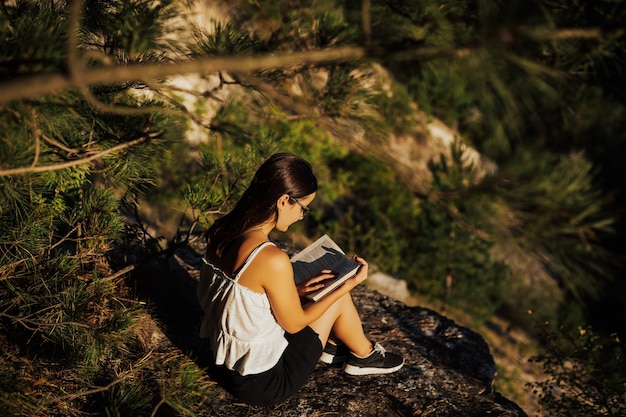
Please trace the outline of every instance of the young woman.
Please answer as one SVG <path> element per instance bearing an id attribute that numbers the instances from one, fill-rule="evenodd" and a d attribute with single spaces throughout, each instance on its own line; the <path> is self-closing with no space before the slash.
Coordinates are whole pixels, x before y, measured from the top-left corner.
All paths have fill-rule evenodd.
<path id="1" fill-rule="evenodd" d="M 288 255 L 273 244 L 268 237 L 272 229 L 285 232 L 291 224 L 302 219 L 310 210 L 308 206 L 316 196 L 317 181 L 308 162 L 292 154 L 280 153 L 272 156 L 260 166 L 247 189 L 232 211 L 215 222 L 207 233 L 208 246 L 198 288 L 198 297 L 205 314 L 199 336 L 209 339 L 215 365 L 215 374 L 219 382 L 241 401 L 253 405 L 272 405 L 283 401 L 301 388 L 313 372 L 317 362 L 336 363 L 345 358 L 344 371 L 352 375 L 381 374 L 397 371 L 403 364 L 402 357 L 385 351 L 379 344 L 372 344 L 364 333 L 360 318 L 349 292 L 368 277 L 368 264 L 363 258 L 354 257 L 362 266 L 356 275 L 322 300 L 302 306 L 301 296 L 323 286 L 322 281 L 331 277 L 331 273 L 324 273 L 298 286 L 294 282 L 293 270 Z"/>

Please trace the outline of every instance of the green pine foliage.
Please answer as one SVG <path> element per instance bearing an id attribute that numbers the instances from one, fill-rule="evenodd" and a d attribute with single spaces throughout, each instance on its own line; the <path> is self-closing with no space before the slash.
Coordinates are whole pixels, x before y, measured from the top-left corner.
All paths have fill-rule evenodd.
<path id="1" fill-rule="evenodd" d="M 3 104 L 0 108 L 1 141 L 0 148 L 0 301 L 0 344 L 3 354 L 0 360 L 0 413 L 4 416 L 77 416 L 92 412 L 101 415 L 151 415 L 160 402 L 162 387 L 154 377 L 158 357 L 146 350 L 144 335 L 153 325 L 144 304 L 137 300 L 127 284 L 127 274 L 118 273 L 112 263 L 116 248 L 128 236 L 126 207 L 137 206 L 140 197 L 152 189 L 157 178 L 154 162 L 163 159 L 166 144 L 181 137 L 181 120 L 162 110 L 165 106 L 135 94 L 137 82 L 120 85 L 99 86 L 83 92 L 72 91 Z M 162 2 L 156 7 L 149 2 L 121 1 L 113 2 L 86 2 L 78 45 L 81 52 L 95 57 L 92 65 L 161 60 L 163 48 L 159 38 L 172 11 L 170 2 Z M 64 69 L 66 64 L 68 9 L 63 2 L 19 2 L 3 3 L 0 13 L 3 58 L 0 73 L 3 80 L 22 75 Z M 182 378 L 192 378 L 197 384 L 166 407 L 188 410 L 205 395 L 210 384 L 203 383 L 197 366 L 179 352 L 170 362 Z"/>
<path id="2" fill-rule="evenodd" d="M 451 157 L 449 161 L 443 155 L 438 162 L 431 161 L 430 168 L 433 175 L 433 183 L 431 195 L 421 203 L 422 214 L 417 219 L 420 231 L 416 238 L 416 245 L 420 254 L 416 263 L 415 274 L 412 279 L 407 279 L 417 290 L 472 312 L 479 319 L 489 319 L 496 311 L 504 299 L 503 285 L 507 278 L 507 269 L 505 264 L 492 259 L 490 250 L 494 243 L 487 229 L 482 223 L 489 213 L 493 212 L 488 201 L 480 190 L 473 189 L 474 185 L 471 180 L 473 173 L 472 166 L 464 163 L 464 153 L 460 144 L 456 142 L 451 145 Z"/>
<path id="3" fill-rule="evenodd" d="M 545 413 L 556 416 L 622 416 L 626 411 L 626 378 L 623 371 L 626 364 L 626 348 L 616 335 L 604 336 L 598 334 L 588 327 L 580 327 L 576 329 L 565 327 L 556 330 L 546 327 L 544 333 L 545 349 L 543 353 L 532 359 L 542 365 L 547 378 L 529 385 L 539 397 Z"/>
<path id="4" fill-rule="evenodd" d="M 452 124 L 457 123 L 466 137 L 503 164 L 496 179 L 486 178 L 484 186 L 477 184 L 468 191 L 468 183 L 476 179 L 469 173 L 450 172 L 451 163 L 445 161 L 433 166 L 437 198 L 436 204 L 430 199 L 421 202 L 422 217 L 419 237 L 424 236 L 424 245 L 442 257 L 442 247 L 463 247 L 440 262 L 431 260 L 435 265 L 449 264 L 463 252 L 469 257 L 454 267 L 432 268 L 399 266 L 394 262 L 408 257 L 399 249 L 387 271 L 411 270 L 422 291 L 442 297 L 449 292 L 450 280 L 458 284 L 450 270 L 465 271 L 464 263 L 477 265 L 475 274 L 464 282 L 475 282 L 487 301 L 497 299 L 505 273 L 501 264 L 491 262 L 490 249 L 498 240 L 514 235 L 519 244 L 536 254 L 550 274 L 578 301 L 597 296 L 600 286 L 594 285 L 601 276 L 610 276 L 610 255 L 601 245 L 611 231 L 612 216 L 607 209 L 610 202 L 594 182 L 596 175 L 582 154 L 573 153 L 554 168 L 555 162 L 546 162 L 545 169 L 538 169 L 536 160 L 541 161 L 541 153 L 561 145 L 555 140 L 547 144 L 538 135 L 538 130 L 552 112 L 535 119 L 538 107 L 559 105 L 559 83 L 550 81 L 551 71 L 541 72 L 530 83 L 525 83 L 534 67 L 526 60 L 532 52 L 525 41 L 515 45 L 523 59 L 515 59 L 497 47 L 486 48 L 513 24 L 539 25 L 533 10 L 522 11 L 519 1 L 507 8 L 487 2 L 477 7 L 469 2 L 458 2 L 442 7 L 424 1 L 414 8 L 375 1 L 372 5 L 373 24 L 383 30 L 377 32 L 376 44 L 392 50 L 400 45 L 414 47 L 424 44 L 439 48 L 481 46 L 460 59 L 453 58 L 418 61 L 388 62 L 389 66 L 423 107 Z M 321 88 L 311 83 L 297 83 L 305 91 L 298 100 L 305 99 L 310 108 L 320 109 L 318 124 L 327 127 L 333 123 L 360 126 L 368 131 L 368 139 L 374 145 L 409 118 L 411 110 L 400 88 L 394 89 L 394 99 L 374 88 L 364 93 L 354 67 L 330 66 L 326 84 Z M 319 3 L 301 4 L 300 14 L 279 10 L 279 5 L 243 6 L 257 22 L 266 23 L 265 37 L 277 45 L 307 48 L 306 31 L 294 29 L 292 25 L 303 15 L 317 16 Z M 364 216 L 374 223 L 362 225 L 361 208 L 348 207 L 349 215 L 337 223 L 336 234 L 347 227 L 385 235 L 389 229 L 388 203 L 377 205 L 370 193 L 355 185 L 339 185 L 340 192 L 328 190 L 336 199 L 352 193 L 362 195 L 379 212 Z M 358 26 L 349 6 L 333 14 L 336 41 L 354 39 L 339 29 Z M 238 116 L 235 128 L 220 130 L 242 146 L 262 128 L 249 126 Z M 503 205 L 521 227 L 514 227 L 503 235 L 495 219 L 494 205 Z M 301 68 L 296 75 L 286 72 L 274 73 L 274 82 L 287 78 L 311 80 L 309 71 Z M 312 153 L 305 133 L 295 150 L 306 156 Z M 274 14 L 287 16 L 280 28 L 270 25 L 268 18 Z M 537 215 L 550 207 L 563 220 Z M 386 188 L 371 179 L 376 176 L 368 175 L 368 183 L 373 189 Z M 334 181 L 349 181 L 349 174 L 337 172 Z M 294 110 L 282 103 L 277 115 Z M 336 130 L 330 130 L 349 145 L 350 140 Z M 404 241 L 398 235 L 383 240 Z M 537 193 L 544 195 L 535 202 L 531 197 Z M 450 184 L 437 183 L 443 176 Z M 561 172 L 571 169 L 576 177 Z M 288 135 L 292 126 L 278 135 Z M 274 124 L 271 119 L 257 124 Z M 429 240 L 429 233 L 441 236 Z M 561 238 L 570 243 L 560 246 Z M 397 21 L 398 25 L 388 25 L 388 21 Z M 405 62 L 416 64 L 407 69 Z M 284 127 L 298 124 L 283 122 Z M 479 22 L 481 30 L 472 30 Z"/>
<path id="5" fill-rule="evenodd" d="M 222 23 L 216 21 L 213 25 L 213 31 L 211 34 L 198 30 L 195 34 L 197 39 L 193 47 L 192 56 L 219 56 L 248 55 L 263 49 L 262 42 L 256 38 L 255 34 L 244 30 L 235 22 Z"/>
<path id="6" fill-rule="evenodd" d="M 500 171 L 489 194 L 495 203 L 507 208 L 518 223 L 511 231 L 519 245 L 535 254 L 537 259 L 572 298 L 584 303 L 604 293 L 603 285 L 617 274 L 612 261 L 617 256 L 607 251 L 616 216 L 611 195 L 614 187 L 623 188 L 623 170 L 617 167 L 621 159 L 615 151 L 624 147 L 623 119 L 624 101 L 613 84 L 624 75 L 615 63 L 623 60 L 624 43 L 623 32 L 624 8 L 611 1 L 582 4 L 566 1 L 536 3 L 529 5 L 522 2 L 466 2 L 460 1 L 441 7 L 422 7 L 420 12 L 407 10 L 388 2 L 374 2 L 384 11 L 372 15 L 380 21 L 396 18 L 407 35 L 421 27 L 426 43 L 444 49 L 444 59 L 416 60 L 414 65 L 390 62 L 388 68 L 398 77 L 406 81 L 409 91 L 420 107 L 458 128 L 464 139 L 496 162 Z M 583 36 L 557 38 L 550 30 L 576 27 L 582 32 L 602 28 L 608 35 L 599 38 Z M 499 232 L 488 227 L 484 231 L 497 240 L 506 238 Z M 461 57 L 445 55 L 460 48 L 469 48 Z"/>
<path id="7" fill-rule="evenodd" d="M 603 237 L 611 235 L 614 218 L 607 216 L 607 199 L 592 181 L 595 176 L 590 162 L 580 152 L 561 156 L 544 153 L 541 159 L 529 154 L 519 156 L 515 166 L 511 166 L 511 170 L 515 170 L 518 184 L 510 184 L 501 190 L 501 194 L 515 212 L 518 223 L 516 234 L 523 237 L 522 246 L 542 257 L 546 266 L 562 284 L 572 296 L 582 300 L 587 297 L 596 298 L 602 294 L 602 287 L 612 276 L 603 279 L 604 273 L 612 264 L 612 254 L 602 245 Z"/>
<path id="8" fill-rule="evenodd" d="M 379 161 L 352 153 L 330 159 L 330 180 L 334 185 L 336 196 L 322 207 L 319 214 L 313 212 L 311 218 L 315 220 L 318 233 L 328 233 L 348 251 L 359 254 L 386 272 L 402 278 L 407 277 L 406 268 L 410 268 L 410 262 L 406 262 L 411 246 L 410 238 L 414 231 L 414 220 L 418 213 L 417 201 L 408 188 L 402 185 L 395 173 Z M 350 169 L 358 165 L 358 170 Z"/>
<path id="9" fill-rule="evenodd" d="M 625 8 L 617 1 L 580 2 L 568 0 L 529 2 L 407 0 L 403 1 L 236 1 L 237 19 L 206 29 L 179 26 L 179 2 L 134 0 L 83 1 L 76 46 L 79 60 L 87 69 L 194 59 L 305 51 L 338 46 L 365 45 L 371 57 L 358 61 L 271 68 L 252 74 L 216 74 L 217 85 L 202 91 L 185 91 L 160 80 L 128 80 L 117 84 L 95 85 L 0 105 L 0 342 L 0 415 L 192 415 L 210 404 L 211 381 L 183 353 L 147 354 L 143 332 L 149 332 L 149 311 L 132 289 L 133 281 L 118 269 L 170 253 L 231 208 L 260 162 L 276 151 L 293 151 L 312 162 L 322 185 L 310 216 L 293 230 L 312 236 L 330 232 L 346 250 L 360 254 L 386 272 L 405 279 L 420 294 L 466 309 L 485 321 L 497 311 L 521 309 L 510 303 L 510 289 L 531 285 L 525 276 L 514 276 L 492 255 L 495 245 L 513 242 L 536 257 L 572 304 L 558 305 L 556 300 L 542 300 L 562 310 L 559 320 L 586 321 L 584 308 L 593 298 L 601 300 L 619 263 L 607 247 L 613 228 L 621 226 L 606 190 L 623 189 L 624 97 L 616 82 L 623 78 Z M 15 1 L 0 6 L 0 82 L 51 72 L 70 73 L 68 50 L 71 2 Z M 430 162 L 431 193 L 418 195 L 379 151 L 391 135 L 414 136 L 419 143 L 427 117 L 436 117 L 459 130 L 459 138 L 493 160 L 498 170 L 479 181 L 464 160 L 461 142 L 452 145 L 450 155 Z M 573 361 L 584 386 L 605 373 L 611 382 L 620 383 L 600 359 L 621 367 L 598 338 L 590 338 L 583 349 L 603 351 L 601 356 Z M 541 358 L 557 382 L 563 380 L 570 370 L 548 355 Z M 206 141 L 195 143 L 182 140 L 188 127 L 198 128 Z M 584 31 L 582 37 L 552 30 L 571 27 Z M 560 404 L 545 384 L 546 403 Z M 191 94 L 197 101 L 188 109 L 182 105 Z M 610 391 L 610 387 L 599 387 L 588 398 Z M 595 412 L 621 412 L 613 404 Z M 172 231 L 160 225 L 175 218 Z M 222 92 L 227 88 L 235 93 L 224 100 Z M 618 390 L 605 398 L 624 398 Z"/>

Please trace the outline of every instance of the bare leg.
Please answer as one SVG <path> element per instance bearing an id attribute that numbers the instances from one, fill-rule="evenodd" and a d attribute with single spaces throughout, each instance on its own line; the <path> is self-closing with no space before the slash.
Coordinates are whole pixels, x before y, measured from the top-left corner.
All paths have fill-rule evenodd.
<path id="1" fill-rule="evenodd" d="M 335 302 L 319 319 L 310 324 L 310 327 L 317 332 L 323 345 L 325 345 L 332 331 L 333 339 L 338 339 L 345 343 L 352 352 L 359 356 L 366 356 L 372 351 L 372 344 L 364 333 L 361 319 L 349 293 L 348 293 Z"/>

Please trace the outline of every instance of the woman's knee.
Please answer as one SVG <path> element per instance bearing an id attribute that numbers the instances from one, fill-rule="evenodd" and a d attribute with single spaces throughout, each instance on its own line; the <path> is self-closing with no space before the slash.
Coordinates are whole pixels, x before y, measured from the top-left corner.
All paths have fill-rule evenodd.
<path id="1" fill-rule="evenodd" d="M 340 298 L 337 302 L 340 303 L 341 310 L 348 309 L 355 309 L 355 306 L 352 297 L 350 293 L 346 293 L 345 295 Z"/>

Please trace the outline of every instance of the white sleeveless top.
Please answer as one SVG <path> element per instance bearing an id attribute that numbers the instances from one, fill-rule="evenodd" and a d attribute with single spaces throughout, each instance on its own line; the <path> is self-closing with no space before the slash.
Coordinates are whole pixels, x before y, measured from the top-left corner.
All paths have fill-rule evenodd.
<path id="1" fill-rule="evenodd" d="M 274 243 L 265 242 L 252 251 L 234 278 L 230 278 L 220 269 L 204 260 L 197 289 L 198 299 L 205 313 L 200 330 L 200 337 L 209 338 L 216 365 L 223 365 L 244 375 L 260 373 L 272 368 L 278 361 L 288 344 L 284 336 L 284 331 L 274 318 L 267 295 L 250 290 L 237 282 L 250 263 L 263 248 Z"/>

